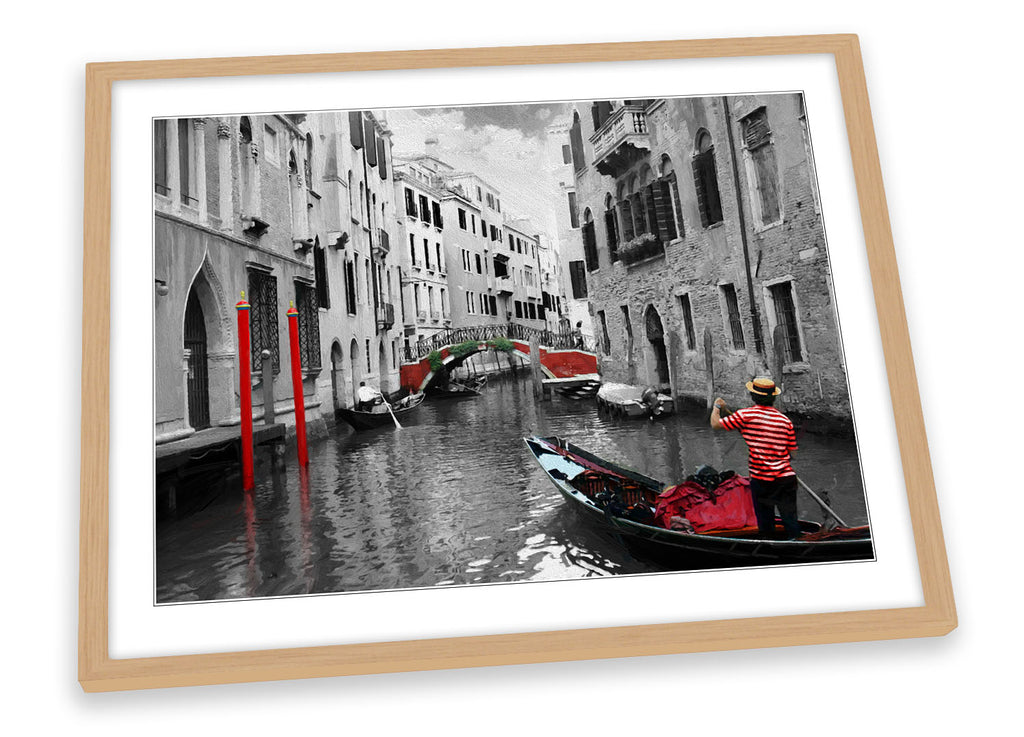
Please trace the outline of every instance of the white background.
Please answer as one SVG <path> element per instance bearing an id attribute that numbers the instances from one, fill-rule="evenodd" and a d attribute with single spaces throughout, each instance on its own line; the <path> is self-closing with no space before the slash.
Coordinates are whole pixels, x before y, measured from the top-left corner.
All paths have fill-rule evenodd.
<path id="1" fill-rule="evenodd" d="M 0 684 L 5 730 L 28 734 L 60 730 L 82 734 L 275 733 L 306 730 L 381 734 L 569 731 L 608 734 L 647 719 L 655 729 L 773 734 L 812 730 L 836 734 L 916 732 L 986 734 L 1015 723 L 1021 649 L 1017 536 L 993 525 L 1019 518 L 1022 484 L 1013 466 L 1020 430 L 1010 411 L 1021 385 L 1019 276 L 1024 265 L 1020 252 L 1021 154 L 1009 132 L 1020 115 L 1016 26 L 996 5 L 976 2 L 948 16 L 883 2 L 831 8 L 822 3 L 734 2 L 725 5 L 664 3 L 572 6 L 566 3 L 373 4 L 367 11 L 331 3 L 180 6 L 175 16 L 143 21 L 138 3 L 89 3 L 87 9 L 21 4 L 6 12 L 4 145 L 3 218 L 7 262 L 2 274 L 5 311 L 3 481 L 4 624 Z M 86 61 L 415 48 L 810 33 L 855 32 L 860 34 L 961 625 L 947 638 L 289 682 L 84 696 L 76 682 L 79 370 L 80 346 L 83 66 Z"/>

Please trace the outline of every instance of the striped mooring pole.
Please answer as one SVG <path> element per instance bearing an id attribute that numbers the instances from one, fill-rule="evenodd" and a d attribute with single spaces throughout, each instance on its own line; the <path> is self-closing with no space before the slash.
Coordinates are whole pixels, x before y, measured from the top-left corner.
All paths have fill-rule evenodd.
<path id="1" fill-rule="evenodd" d="M 250 490 L 254 488 L 253 432 L 250 339 L 250 304 L 246 301 L 244 290 L 241 294 L 241 300 L 236 304 L 239 360 L 239 387 L 243 489 Z"/>

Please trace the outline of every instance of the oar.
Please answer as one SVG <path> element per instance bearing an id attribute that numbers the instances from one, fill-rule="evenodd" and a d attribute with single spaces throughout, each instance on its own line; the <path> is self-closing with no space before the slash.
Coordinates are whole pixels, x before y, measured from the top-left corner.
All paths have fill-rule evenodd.
<path id="1" fill-rule="evenodd" d="M 803 480 L 798 477 L 797 480 L 800 486 L 804 488 L 824 510 L 828 513 L 843 527 L 848 527 L 844 520 L 822 500 L 820 496 L 813 491 Z"/>
<path id="2" fill-rule="evenodd" d="M 397 429 L 403 429 L 397 418 L 392 410 L 391 406 L 381 392 L 377 392 L 381 397 L 381 398 L 392 418 Z"/>

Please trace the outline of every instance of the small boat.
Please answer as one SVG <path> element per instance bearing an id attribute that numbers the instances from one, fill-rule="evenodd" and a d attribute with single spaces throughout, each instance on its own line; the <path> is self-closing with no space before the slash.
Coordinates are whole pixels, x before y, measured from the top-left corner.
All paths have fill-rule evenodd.
<path id="1" fill-rule="evenodd" d="M 455 399 L 476 397 L 482 394 L 476 386 L 472 386 L 466 383 L 455 381 L 450 381 L 447 386 L 441 387 L 442 386 L 433 387 L 427 390 L 430 397 L 434 399 Z"/>
<path id="2" fill-rule="evenodd" d="M 669 396 L 660 392 L 654 386 L 644 389 L 626 384 L 614 383 L 603 383 L 597 391 L 596 399 L 599 410 L 604 410 L 615 416 L 625 418 L 647 417 L 654 419 L 670 415 L 675 411 L 674 400 Z"/>
<path id="3" fill-rule="evenodd" d="M 601 386 L 601 378 L 599 374 L 584 374 L 571 377 L 544 379 L 544 385 L 555 389 L 558 393 L 567 398 L 573 400 L 589 399 L 595 397 Z"/>
<path id="4" fill-rule="evenodd" d="M 681 568 L 753 566 L 769 564 L 873 559 L 874 552 L 868 526 L 828 529 L 818 523 L 800 519 L 802 534 L 796 539 L 764 539 L 755 525 L 727 526 L 699 531 L 662 528 L 652 519 L 655 506 L 664 486 L 657 480 L 603 459 L 559 438 L 534 437 L 523 438 L 530 451 L 563 497 L 586 517 L 613 530 L 625 544 L 651 556 L 668 561 Z"/>
<path id="5" fill-rule="evenodd" d="M 335 410 L 337 416 L 341 417 L 357 431 L 368 430 L 383 427 L 394 427 L 394 421 L 392 414 L 401 421 L 402 417 L 410 413 L 420 406 L 426 396 L 421 392 L 409 395 L 391 405 L 391 411 L 382 403 L 376 405 L 369 411 L 341 408 Z"/>

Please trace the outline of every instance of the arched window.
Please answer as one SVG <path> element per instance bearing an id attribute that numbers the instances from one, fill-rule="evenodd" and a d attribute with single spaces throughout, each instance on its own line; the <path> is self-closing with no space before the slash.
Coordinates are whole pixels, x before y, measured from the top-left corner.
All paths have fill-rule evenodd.
<path id="1" fill-rule="evenodd" d="M 591 210 L 588 208 L 584 211 L 582 231 L 585 261 L 588 271 L 595 271 L 599 266 L 595 229 Z"/>
<path id="2" fill-rule="evenodd" d="M 621 242 L 624 243 L 632 240 L 635 236 L 633 224 L 632 207 L 630 200 L 630 194 L 628 184 L 624 182 L 619 184 L 617 193 L 618 197 L 619 218 L 619 222 L 621 226 Z"/>
<path id="3" fill-rule="evenodd" d="M 615 207 L 615 203 L 610 192 L 605 196 L 605 211 L 604 215 L 607 240 L 610 262 L 615 263 L 618 259 L 617 249 L 619 242 L 619 236 L 618 221 Z"/>
<path id="4" fill-rule="evenodd" d="M 677 179 L 673 164 L 669 156 L 666 154 L 661 157 L 660 176 L 660 182 L 662 200 L 669 203 L 669 211 L 666 218 L 666 226 L 672 224 L 674 232 L 673 237 L 682 237 L 684 233 L 683 221 Z"/>
<path id="5" fill-rule="evenodd" d="M 570 130 L 570 143 L 575 171 L 580 171 L 585 167 L 583 143 L 580 118 L 578 112 L 574 112 L 572 128 Z"/>
<path id="6" fill-rule="evenodd" d="M 713 143 L 709 132 L 702 128 L 697 135 L 692 165 L 699 210 L 703 227 L 707 227 L 723 220 L 723 213 L 718 185 Z"/>

